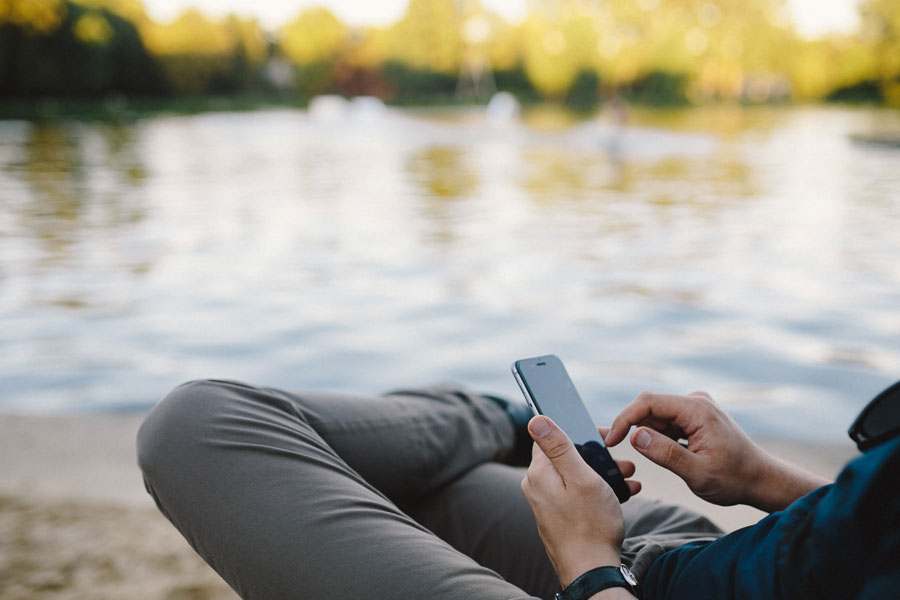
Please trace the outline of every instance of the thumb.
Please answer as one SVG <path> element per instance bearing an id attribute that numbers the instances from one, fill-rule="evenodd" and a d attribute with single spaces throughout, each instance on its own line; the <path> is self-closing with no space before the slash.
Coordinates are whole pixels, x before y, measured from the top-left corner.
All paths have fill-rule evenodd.
<path id="1" fill-rule="evenodd" d="M 540 414 L 532 418 L 528 426 L 529 433 L 541 451 L 551 462 L 556 470 L 562 478 L 564 482 L 574 477 L 587 466 L 579 454 L 573 443 L 564 431 L 549 418 Z"/>
<path id="2" fill-rule="evenodd" d="M 695 467 L 696 457 L 689 450 L 667 436 L 646 427 L 641 427 L 635 431 L 631 439 L 632 446 L 639 452 L 655 463 L 684 478 L 690 475 L 690 471 Z"/>

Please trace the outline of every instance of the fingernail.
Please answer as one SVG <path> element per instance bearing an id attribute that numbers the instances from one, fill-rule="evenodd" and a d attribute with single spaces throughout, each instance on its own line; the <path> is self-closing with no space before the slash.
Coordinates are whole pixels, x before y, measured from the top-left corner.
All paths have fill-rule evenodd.
<path id="1" fill-rule="evenodd" d="M 635 436 L 635 442 L 639 449 L 646 449 L 650 444 L 652 438 L 650 434 L 646 430 L 642 430 Z"/>
<path id="2" fill-rule="evenodd" d="M 537 419 L 532 422 L 530 426 L 531 433 L 532 433 L 534 438 L 540 438 L 546 435 L 550 431 L 550 427 L 545 419 Z"/>

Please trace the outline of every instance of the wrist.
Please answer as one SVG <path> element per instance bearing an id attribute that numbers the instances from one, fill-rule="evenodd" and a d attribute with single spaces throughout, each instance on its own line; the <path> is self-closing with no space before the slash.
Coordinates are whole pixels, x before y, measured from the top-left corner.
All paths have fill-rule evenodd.
<path id="1" fill-rule="evenodd" d="M 755 481 L 756 485 L 749 487 L 746 503 L 766 512 L 773 512 L 782 510 L 799 498 L 817 488 L 830 482 L 822 478 L 767 454 L 763 453 L 765 457 L 758 470 L 755 478 L 747 481 Z"/>
<path id="2" fill-rule="evenodd" d="M 592 569 L 580 576 L 561 592 L 556 595 L 556 600 L 612 600 L 616 598 L 629 599 L 639 596 L 636 579 L 628 568 L 624 564 L 617 566 L 606 566 Z"/>
<path id="3" fill-rule="evenodd" d="M 615 546 L 602 546 L 575 553 L 559 562 L 557 566 L 557 576 L 563 591 L 576 579 L 585 573 L 595 568 L 608 566 L 617 567 L 621 564 L 620 549 Z"/>

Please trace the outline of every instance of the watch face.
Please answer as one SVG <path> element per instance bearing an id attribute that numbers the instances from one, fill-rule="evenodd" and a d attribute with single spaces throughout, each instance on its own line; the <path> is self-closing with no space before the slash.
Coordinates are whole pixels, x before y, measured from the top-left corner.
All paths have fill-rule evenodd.
<path id="1" fill-rule="evenodd" d="M 637 586 L 637 581 L 635 577 L 628 568 L 624 565 L 620 565 L 619 570 L 626 581 L 633 586 Z"/>

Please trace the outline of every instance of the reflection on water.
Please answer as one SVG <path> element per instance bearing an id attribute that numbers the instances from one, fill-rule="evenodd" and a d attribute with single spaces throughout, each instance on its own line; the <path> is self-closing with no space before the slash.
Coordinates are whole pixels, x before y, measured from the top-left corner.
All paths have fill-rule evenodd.
<path id="1" fill-rule="evenodd" d="M 541 107 L 499 127 L 474 110 L 384 111 L 368 119 L 311 119 L 302 110 L 148 118 L 132 124 L 0 122 L 0 408 L 32 411 L 145 409 L 183 379 L 216 376 L 290 387 L 370 392 L 439 379 L 458 379 L 495 392 L 518 395 L 507 366 L 519 357 L 554 351 L 565 359 L 599 422 L 643 388 L 684 391 L 705 387 L 729 405 L 744 425 L 761 434 L 825 438 L 838 436 L 861 403 L 896 376 L 900 358 L 900 237 L 900 151 L 853 144 L 848 135 L 900 127 L 897 114 L 879 110 L 723 107 L 629 112 L 627 126 Z"/>
<path id="2" fill-rule="evenodd" d="M 478 186 L 479 180 L 477 173 L 466 161 L 467 156 L 464 149 L 450 146 L 426 146 L 411 154 L 407 167 L 410 178 L 422 186 L 422 198 L 429 200 L 461 197 L 472 194 Z"/>
<path id="3" fill-rule="evenodd" d="M 41 239 L 46 251 L 44 259 L 65 261 L 72 258 L 73 246 L 91 229 L 106 232 L 123 227 L 142 218 L 143 208 L 128 197 L 128 192 L 138 186 L 145 175 L 142 164 L 129 145 L 134 133 L 132 128 L 114 125 L 96 127 L 89 131 L 57 124 L 35 124 L 17 141 L 13 135 L 2 141 L 6 164 L 4 182 L 10 184 L 5 191 L 9 196 L 2 207 L 16 217 L 35 239 Z M 100 174 L 96 168 L 99 164 L 106 173 Z"/>
<path id="4" fill-rule="evenodd" d="M 456 146 L 430 145 L 411 151 L 406 166 L 409 179 L 417 188 L 421 206 L 420 211 L 422 222 L 434 229 L 426 234 L 434 243 L 451 243 L 456 241 L 454 231 L 454 214 L 457 209 L 454 205 L 457 200 L 476 195 L 480 182 L 475 165 L 468 164 L 468 155 L 464 149 Z"/>

